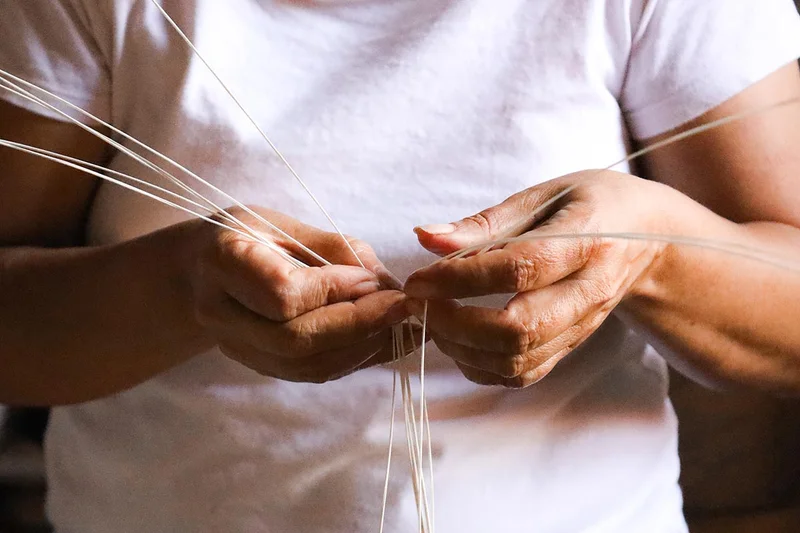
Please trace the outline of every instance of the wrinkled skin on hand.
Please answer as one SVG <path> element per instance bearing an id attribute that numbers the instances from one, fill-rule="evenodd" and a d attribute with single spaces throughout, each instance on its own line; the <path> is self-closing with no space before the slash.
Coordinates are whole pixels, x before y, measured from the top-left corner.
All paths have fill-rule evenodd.
<path id="1" fill-rule="evenodd" d="M 266 376 L 297 382 L 323 382 L 345 376 L 359 369 L 392 361 L 393 356 L 391 326 L 409 317 L 404 292 L 387 288 L 396 285 L 371 248 L 364 242 L 347 238 L 366 268 L 362 268 L 338 234 L 319 230 L 277 212 L 261 209 L 259 214 L 334 265 L 328 266 L 316 264 L 288 239 L 276 235 L 242 210 L 237 209 L 230 212 L 312 267 L 297 269 L 273 250 L 232 231 L 204 225 L 205 234 L 199 240 L 191 274 L 196 319 L 217 342 L 224 355 Z"/>
<path id="2" fill-rule="evenodd" d="M 661 243 L 590 238 L 530 240 L 505 244 L 485 253 L 440 261 L 414 273 L 405 284 L 405 292 L 414 299 L 408 305 L 420 316 L 424 299 L 429 301 L 428 330 L 439 348 L 456 361 L 463 374 L 473 382 L 518 388 L 530 385 L 545 377 L 569 352 L 586 340 L 645 275 L 665 246 Z M 609 232 L 666 232 L 655 208 L 662 185 L 625 174 L 607 171 L 586 171 L 556 179 L 516 194 L 502 203 L 453 224 L 437 224 L 416 229 L 420 243 L 429 250 L 443 256 L 462 249 L 499 238 Z M 508 293 L 516 294 L 502 310 L 459 304 L 459 298 Z M 534 217 L 536 209 L 569 187 L 569 192 Z"/>

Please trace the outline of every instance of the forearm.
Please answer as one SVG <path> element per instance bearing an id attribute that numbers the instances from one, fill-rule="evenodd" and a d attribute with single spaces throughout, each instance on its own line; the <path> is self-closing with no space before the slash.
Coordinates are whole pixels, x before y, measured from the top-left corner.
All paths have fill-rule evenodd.
<path id="1" fill-rule="evenodd" d="M 62 249 L 0 248 L 0 367 L 0 403 L 55 404 L 80 402 L 129 388 L 209 347 L 212 342 L 203 336 L 191 310 L 191 288 L 185 274 L 190 248 L 195 243 L 195 223 L 188 223 L 116 246 Z"/>
<path id="2" fill-rule="evenodd" d="M 785 393 L 800 393 L 800 272 L 720 252 L 679 245 L 668 245 L 642 281 L 636 285 L 621 307 L 623 314 L 633 319 L 676 368 L 708 383 L 745 385 Z M 766 223 L 734 224 L 692 203 L 692 208 L 672 210 L 681 217 L 670 226 L 670 233 L 736 243 L 757 250 L 765 250 L 794 262 L 800 267 L 800 230 L 782 224 Z"/>

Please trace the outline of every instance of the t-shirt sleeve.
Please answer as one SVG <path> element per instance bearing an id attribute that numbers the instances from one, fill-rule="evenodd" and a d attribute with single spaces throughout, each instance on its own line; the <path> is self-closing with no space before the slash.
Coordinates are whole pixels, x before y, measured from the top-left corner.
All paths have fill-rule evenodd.
<path id="1" fill-rule="evenodd" d="M 78 0 L 0 0 L 0 69 L 49 91 L 77 106 L 105 120 L 110 119 L 111 95 L 109 70 L 91 27 L 91 15 L 85 11 L 90 5 L 85 5 Z M 0 97 L 14 104 L 37 113 L 59 120 L 66 120 L 62 116 L 0 88 Z M 36 94 L 77 119 L 81 116 L 53 99 Z M 96 7 L 100 2 L 92 0 Z"/>
<path id="2" fill-rule="evenodd" d="M 649 0 L 633 38 L 625 84 L 621 96 L 621 105 L 636 139 L 645 139 L 669 131 L 717 106 L 800 56 L 800 19 L 792 0 Z"/>

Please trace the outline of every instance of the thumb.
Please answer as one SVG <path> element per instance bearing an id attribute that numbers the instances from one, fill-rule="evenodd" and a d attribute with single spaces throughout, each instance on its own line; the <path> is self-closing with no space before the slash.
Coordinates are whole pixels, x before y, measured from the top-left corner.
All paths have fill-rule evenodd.
<path id="1" fill-rule="evenodd" d="M 472 222 L 473 217 L 469 217 L 456 222 L 445 224 L 432 224 L 413 228 L 420 243 L 425 249 L 438 255 L 444 256 L 470 246 L 490 240 L 488 229 L 481 227 L 480 223 Z"/>
<path id="2" fill-rule="evenodd" d="M 546 193 L 537 186 L 512 196 L 503 202 L 459 221 L 446 224 L 434 224 L 413 228 L 421 245 L 428 250 L 439 255 L 447 255 L 468 247 L 477 245 L 490 241 L 518 236 L 527 231 L 549 214 L 549 210 L 545 211 L 539 208 L 548 204 Z"/>

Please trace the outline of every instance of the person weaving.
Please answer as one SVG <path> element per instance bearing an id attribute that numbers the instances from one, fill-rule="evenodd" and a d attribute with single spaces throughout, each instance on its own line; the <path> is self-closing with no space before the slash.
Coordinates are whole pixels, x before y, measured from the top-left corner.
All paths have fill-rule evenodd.
<path id="1" fill-rule="evenodd" d="M 166 0 L 160 2 L 236 92 L 354 244 L 364 269 L 150 0 L 0 1 L 0 68 L 57 94 L 181 162 L 334 264 L 295 271 L 273 250 L 125 191 L 9 150 L 0 151 L 0 402 L 54 406 L 47 434 L 48 512 L 57 533 L 242 532 L 377 532 L 391 410 L 391 327 L 428 306 L 429 356 L 426 378 L 436 481 L 437 533 L 684 532 L 675 416 L 667 396 L 667 363 L 706 383 L 753 387 L 781 394 L 800 391 L 800 275 L 765 264 L 661 242 L 586 238 L 519 242 L 463 259 L 435 261 L 459 249 L 518 234 L 633 232 L 703 237 L 800 259 L 800 154 L 800 105 L 763 113 L 649 153 L 637 166 L 596 173 L 632 151 L 698 125 L 800 96 L 800 23 L 790 0 L 424 0 L 362 1 Z M 48 149 L 154 182 L 158 177 L 52 111 L 0 90 L 0 137 Z M 386 533 L 415 531 L 418 520 L 409 476 L 391 477 Z M 535 209 L 566 189 L 570 192 L 537 217 Z M 402 471 L 404 449 L 398 441 L 392 452 Z"/>

